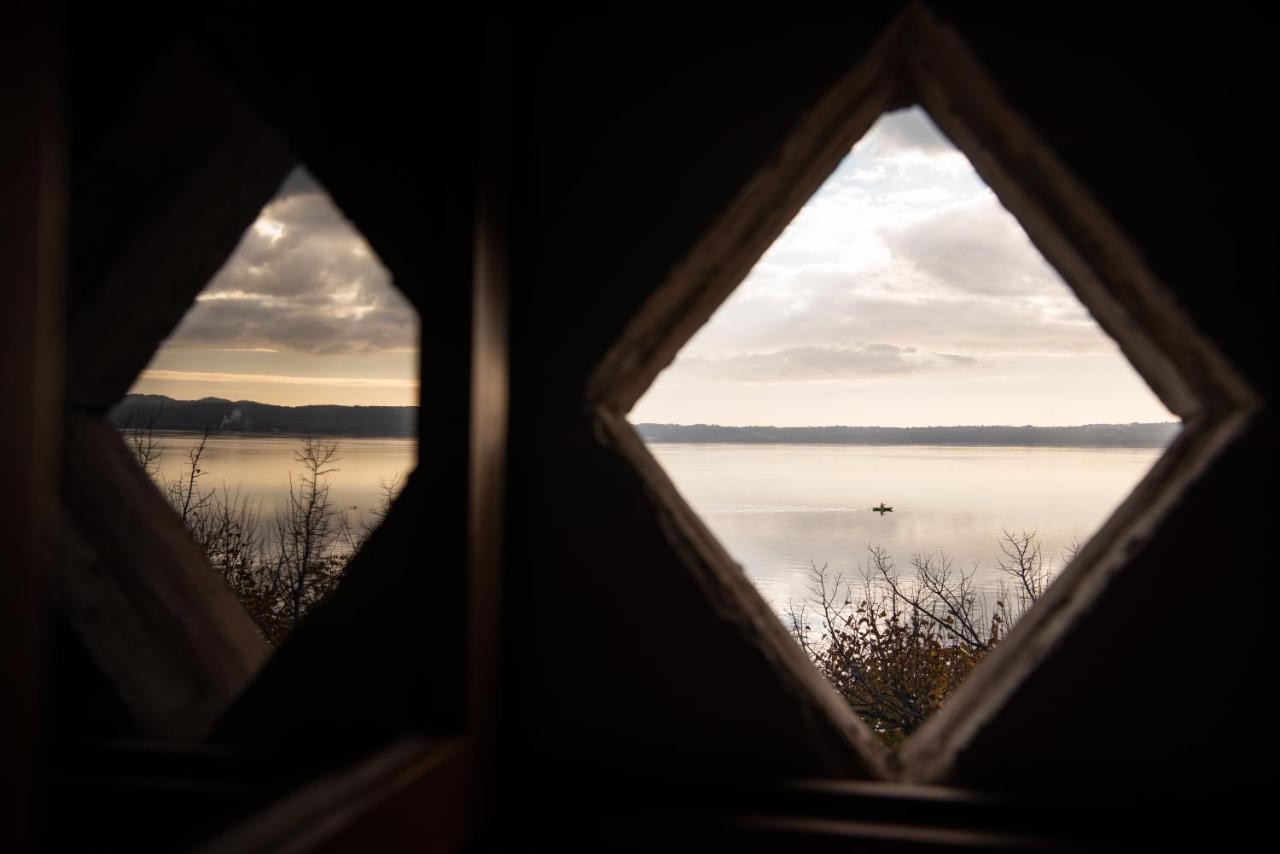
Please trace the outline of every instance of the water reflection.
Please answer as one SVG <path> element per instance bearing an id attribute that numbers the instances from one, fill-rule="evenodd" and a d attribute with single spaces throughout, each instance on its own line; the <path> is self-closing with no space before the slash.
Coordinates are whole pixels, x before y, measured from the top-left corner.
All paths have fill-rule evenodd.
<path id="1" fill-rule="evenodd" d="M 910 557 L 920 552 L 946 552 L 959 570 L 978 566 L 977 582 L 988 590 L 1006 578 L 994 566 L 1003 532 L 1037 531 L 1045 557 L 1059 570 L 1063 553 L 1076 541 L 1083 542 L 1091 536 L 1161 455 L 1163 449 L 1011 447 L 654 444 L 648 446 L 680 491 L 778 611 L 806 598 L 810 561 L 854 577 L 860 573 L 869 544 L 886 548 L 904 575 L 910 573 Z M 881 515 L 869 509 L 883 501 L 895 510 Z"/>
<path id="2" fill-rule="evenodd" d="M 240 494 L 250 496 L 255 507 L 260 501 L 263 513 L 268 517 L 287 505 L 291 475 L 296 489 L 302 466 L 293 457 L 301 442 L 300 437 L 242 434 L 221 434 L 209 436 L 201 463 L 200 490 L 240 490 Z M 401 484 L 416 464 L 416 440 L 409 438 L 333 438 L 339 445 L 334 473 L 330 477 L 330 499 L 336 506 L 345 510 L 353 524 L 372 521 L 384 494 L 381 485 L 399 478 Z M 188 448 L 199 443 L 201 436 L 195 433 L 171 432 L 156 434 L 160 448 L 159 473 L 162 482 L 173 482 L 186 473 Z"/>

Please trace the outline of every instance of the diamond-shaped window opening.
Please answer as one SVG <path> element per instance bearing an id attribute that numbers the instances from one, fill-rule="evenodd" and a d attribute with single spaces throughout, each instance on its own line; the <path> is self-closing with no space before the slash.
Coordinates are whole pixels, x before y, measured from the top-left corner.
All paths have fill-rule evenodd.
<path id="1" fill-rule="evenodd" d="M 849 746 L 886 777 L 923 782 L 945 779 L 954 758 L 1016 690 L 1044 654 L 1070 633 L 1179 495 L 1239 431 L 1256 403 L 1256 396 L 1178 308 L 1122 232 L 1026 124 L 1002 100 L 997 87 L 954 32 L 919 7 L 911 7 L 890 27 L 864 60 L 800 120 L 773 161 L 757 174 L 640 310 L 593 375 L 586 393 L 606 438 L 630 460 L 647 483 L 692 572 L 735 603 L 739 618 L 791 680 L 849 736 Z M 1176 437 L 1027 612 L 983 657 L 968 679 L 889 757 L 880 739 L 822 679 L 778 616 L 679 492 L 626 417 L 659 375 L 745 278 L 880 116 L 916 105 L 971 163 L 972 167 L 1163 404 L 1183 425 Z M 892 353 L 881 351 L 834 354 L 866 364 L 875 357 L 946 358 L 925 353 Z M 737 367 L 708 360 L 694 369 L 764 371 L 765 359 L 753 356 Z M 790 353 L 791 366 L 809 360 L 816 369 L 824 354 L 812 349 Z M 939 262 L 964 265 L 944 254 Z M 921 115 L 906 118 L 928 126 Z"/>
<path id="2" fill-rule="evenodd" d="M 415 403 L 419 319 L 361 237 L 298 166 L 299 156 L 273 125 L 225 79 L 199 48 L 185 43 L 162 57 L 107 135 L 97 142 L 74 178 L 76 232 L 68 277 L 62 498 L 67 530 L 65 557 L 49 578 L 50 596 L 123 707 L 135 737 L 188 740 L 206 738 L 270 657 L 273 646 L 221 573 L 215 570 L 108 415 L 131 390 L 185 397 L 262 398 L 259 387 L 283 401 L 286 389 L 318 391 L 341 382 L 373 392 L 404 394 L 396 403 Z M 376 478 L 393 478 L 405 463 L 402 449 L 375 473 L 354 458 L 344 438 L 328 497 L 341 509 L 379 507 Z M 195 492 L 238 485 L 213 452 L 211 434 Z M 220 359 L 202 363 L 196 348 L 162 346 L 168 335 L 224 344 Z M 237 374 L 267 375 L 261 386 L 241 390 L 218 384 Z M 234 409 L 183 427 L 218 429 L 238 420 Z M 181 462 L 190 443 L 177 443 L 160 457 L 161 467 Z M 259 283 L 235 288 L 226 278 L 236 268 Z M 374 495 L 347 495 L 350 484 L 375 482 Z M 417 458 L 416 431 L 398 439 Z M 403 522 L 393 511 L 375 540 Z M 177 391 L 183 375 L 202 391 Z M 144 429 L 149 413 L 144 407 L 132 425 Z M 354 540 L 367 517 L 352 515 Z M 286 455 L 297 490 L 299 463 Z M 241 497 L 258 491 L 240 476 Z M 358 556 L 343 575 L 372 562 Z M 372 332 L 362 338 L 347 327 L 361 324 Z M 405 481 L 404 496 L 417 490 L 412 476 Z M 379 365 L 377 353 L 402 350 Z M 319 353 L 308 370 L 301 353 Z M 259 494 L 264 511 L 271 515 L 270 496 Z"/>
<path id="3" fill-rule="evenodd" d="M 135 459 L 158 486 L 215 573 L 223 577 L 269 644 L 278 643 L 340 580 L 343 569 L 385 517 L 416 462 L 417 375 L 419 322 L 416 310 L 392 284 L 389 272 L 315 179 L 299 165 L 246 230 L 236 248 L 109 415 Z"/>
<path id="4" fill-rule="evenodd" d="M 882 115 L 628 416 L 674 484 L 793 632 L 816 665 L 887 745 L 897 745 L 927 719 L 1045 591 L 1079 543 L 1085 542 L 1177 436 L 1178 426 L 960 154 L 917 107 Z"/>

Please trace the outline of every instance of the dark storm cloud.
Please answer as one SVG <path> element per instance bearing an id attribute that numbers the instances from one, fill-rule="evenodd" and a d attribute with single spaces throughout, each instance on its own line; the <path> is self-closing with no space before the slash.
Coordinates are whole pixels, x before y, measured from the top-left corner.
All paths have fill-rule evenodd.
<path id="1" fill-rule="evenodd" d="M 389 275 L 360 236 L 314 180 L 301 168 L 291 173 L 278 194 L 246 232 L 234 254 L 211 281 L 170 340 L 170 347 L 224 349 L 259 348 L 318 354 L 365 353 L 416 348 L 417 317 L 412 307 L 390 282 Z"/>
<path id="2" fill-rule="evenodd" d="M 288 302 L 267 304 L 260 300 L 208 300 L 199 304 L 189 313 L 171 345 L 217 349 L 240 348 L 261 348 L 317 354 L 364 353 L 401 349 L 416 345 L 416 324 L 411 312 L 391 310 L 372 313 L 357 320 L 331 316 L 313 304 Z"/>

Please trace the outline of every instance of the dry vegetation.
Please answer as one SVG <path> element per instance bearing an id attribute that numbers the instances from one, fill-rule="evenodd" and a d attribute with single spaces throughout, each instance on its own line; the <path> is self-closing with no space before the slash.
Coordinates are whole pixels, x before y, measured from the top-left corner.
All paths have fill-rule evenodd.
<path id="1" fill-rule="evenodd" d="M 275 643 L 336 586 L 345 567 L 386 513 L 398 493 L 399 482 L 384 484 L 382 500 L 370 523 L 356 523 L 329 499 L 332 476 L 338 471 L 339 443 L 309 436 L 300 438 L 293 455 L 301 471 L 290 476 L 289 496 L 285 508 L 268 515 L 252 497 L 234 489 L 205 489 L 202 484 L 209 431 L 187 449 L 187 459 L 177 479 L 165 480 L 159 471 L 160 446 L 153 430 L 158 411 L 141 423 L 131 421 L 122 427 L 123 438 L 145 472 L 152 477 L 214 569 L 221 573 L 270 642 Z"/>
<path id="2" fill-rule="evenodd" d="M 811 569 L 810 599 L 787 614 L 794 636 L 816 665 L 887 746 L 896 746 L 934 712 L 1045 591 L 1055 574 L 1034 533 L 1005 533 L 997 565 L 1005 578 L 992 597 L 976 585 L 977 570 L 961 571 L 944 555 L 918 555 L 911 559 L 912 573 L 900 574 L 885 549 L 870 546 L 861 578 L 852 582 L 822 566 Z M 397 493 L 397 484 L 387 484 L 372 524 L 357 525 L 329 499 L 331 478 L 338 470 L 338 442 L 302 437 L 293 455 L 301 470 L 291 481 L 286 508 L 269 516 L 250 497 L 235 490 L 204 489 L 201 485 L 208 433 L 190 447 L 182 472 L 174 481 L 161 478 L 153 418 L 149 423 L 127 423 L 121 432 L 140 465 L 157 483 L 214 569 L 222 574 L 271 643 L 279 640 L 336 585 L 347 563 L 384 516 Z M 1074 546 L 1062 559 L 1063 565 L 1074 556 Z"/>
<path id="3" fill-rule="evenodd" d="M 819 669 L 887 746 L 895 747 L 944 704 L 953 691 L 1043 593 L 1055 574 L 1050 561 L 1045 560 L 1035 533 L 1004 534 L 997 566 L 1006 578 L 991 596 L 975 584 L 977 569 L 961 572 L 946 555 L 918 555 L 911 560 L 913 573 L 903 577 L 884 548 L 870 547 L 861 578 L 853 583 L 821 566 L 811 569 L 810 600 L 788 612 L 793 634 Z M 1074 545 L 1063 558 L 1064 565 L 1076 553 Z"/>

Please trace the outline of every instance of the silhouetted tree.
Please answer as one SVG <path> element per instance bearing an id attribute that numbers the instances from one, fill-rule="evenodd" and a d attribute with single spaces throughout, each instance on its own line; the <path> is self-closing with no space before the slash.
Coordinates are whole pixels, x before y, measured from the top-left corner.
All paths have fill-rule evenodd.
<path id="1" fill-rule="evenodd" d="M 165 480 L 159 465 L 162 450 L 154 432 L 158 411 L 148 417 L 131 420 L 120 429 L 124 440 L 144 471 L 154 480 L 214 569 L 221 573 L 269 642 L 278 641 L 318 602 L 336 586 L 346 565 L 385 516 L 399 491 L 400 479 L 379 483 L 383 495 L 370 520 L 356 525 L 330 498 L 331 476 L 337 472 L 339 443 L 306 436 L 293 454 L 302 469 L 295 480 L 292 474 L 285 508 L 266 521 L 260 505 L 236 488 L 202 489 L 209 435 L 208 429 L 187 450 L 187 462 L 174 480 Z"/>
<path id="2" fill-rule="evenodd" d="M 291 475 L 287 508 L 275 518 L 275 531 L 279 571 L 285 579 L 290 622 L 295 624 L 307 609 L 331 590 L 351 554 L 343 549 L 346 524 L 345 515 L 330 502 L 330 475 L 336 472 L 338 442 L 324 442 L 308 435 L 293 456 L 304 468 L 296 489 Z"/>

